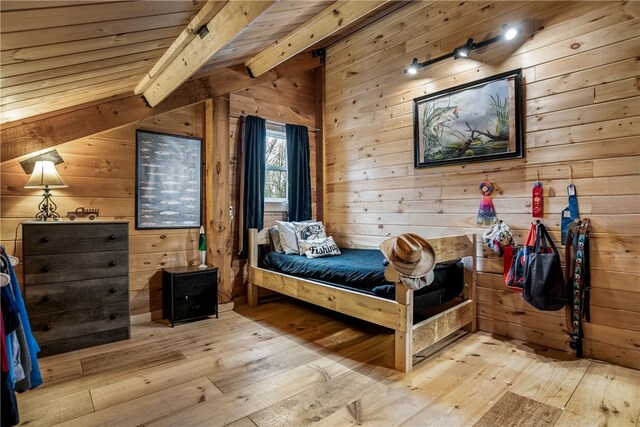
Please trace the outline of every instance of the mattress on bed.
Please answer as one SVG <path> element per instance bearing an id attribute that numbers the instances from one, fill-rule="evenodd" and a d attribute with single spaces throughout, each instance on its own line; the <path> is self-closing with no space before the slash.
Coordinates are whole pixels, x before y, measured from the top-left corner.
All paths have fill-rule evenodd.
<path id="1" fill-rule="evenodd" d="M 355 249 L 341 249 L 342 255 L 310 259 L 304 256 L 271 252 L 264 258 L 264 266 L 269 269 L 298 277 L 302 277 L 367 294 L 374 295 L 388 299 L 395 300 L 395 285 L 384 278 L 384 256 L 380 250 Z M 419 311 L 425 308 L 442 304 L 460 295 L 463 289 L 463 273 L 462 262 L 437 264 L 434 270 L 434 280 L 432 284 L 414 292 L 414 311 Z"/>

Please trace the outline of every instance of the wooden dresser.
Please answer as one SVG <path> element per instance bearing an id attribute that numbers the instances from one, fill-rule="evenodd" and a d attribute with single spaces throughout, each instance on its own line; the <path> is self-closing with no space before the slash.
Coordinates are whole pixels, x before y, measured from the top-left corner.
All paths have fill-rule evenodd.
<path id="1" fill-rule="evenodd" d="M 23 246 L 25 285 L 24 294 L 33 334 L 41 349 L 41 357 L 130 338 L 128 256 L 128 222 L 41 222 L 31 221 L 23 224 Z"/>

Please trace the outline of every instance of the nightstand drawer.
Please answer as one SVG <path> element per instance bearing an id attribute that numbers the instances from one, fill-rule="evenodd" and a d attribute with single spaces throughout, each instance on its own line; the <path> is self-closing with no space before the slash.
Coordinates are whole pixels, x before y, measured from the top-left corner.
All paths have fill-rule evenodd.
<path id="1" fill-rule="evenodd" d="M 126 250 L 128 249 L 128 224 L 73 223 L 57 224 L 24 225 L 24 255 L 33 255 L 54 253 L 73 253 Z"/>
<path id="2" fill-rule="evenodd" d="M 61 282 L 128 275 L 128 251 L 99 252 L 92 252 L 71 254 L 37 255 L 25 256 L 24 270 L 26 286 L 48 283 Z"/>
<path id="3" fill-rule="evenodd" d="M 176 299 L 174 302 L 174 316 L 176 320 L 183 320 L 187 319 L 207 316 L 216 314 L 216 301 L 214 297 L 210 295 L 200 295 L 198 298 L 185 296 L 181 299 Z"/>
<path id="4" fill-rule="evenodd" d="M 90 334 L 96 332 L 125 327 L 129 327 L 129 320 L 128 303 L 120 303 L 85 309 L 64 311 L 30 316 L 30 319 L 33 335 L 38 343 L 45 343 L 56 340 Z"/>
<path id="5" fill-rule="evenodd" d="M 128 276 L 97 279 L 82 281 L 75 281 L 29 286 L 25 287 L 25 301 L 28 312 L 41 314 L 65 310 L 70 308 L 79 309 L 126 302 L 128 301 Z"/>
<path id="6" fill-rule="evenodd" d="M 174 290 L 174 297 L 177 301 L 183 299 L 185 296 L 194 297 L 201 295 L 211 295 L 216 286 L 217 276 L 217 272 L 211 272 L 175 275 L 173 284 Z"/>

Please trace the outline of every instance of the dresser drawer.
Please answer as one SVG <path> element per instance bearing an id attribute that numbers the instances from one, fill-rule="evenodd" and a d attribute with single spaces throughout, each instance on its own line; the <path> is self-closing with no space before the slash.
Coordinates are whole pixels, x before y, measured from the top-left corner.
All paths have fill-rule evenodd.
<path id="1" fill-rule="evenodd" d="M 24 266 L 25 282 L 27 286 L 39 284 L 73 281 L 108 277 L 123 276 L 128 275 L 128 251 L 98 252 L 92 252 L 72 254 L 38 255 L 25 256 Z"/>
<path id="2" fill-rule="evenodd" d="M 43 357 L 100 345 L 116 341 L 125 340 L 130 337 L 130 330 L 127 324 L 127 327 L 106 330 L 101 332 L 94 332 L 89 334 L 52 341 L 40 345 L 41 351 L 37 357 Z"/>
<path id="3" fill-rule="evenodd" d="M 25 300 L 28 312 L 41 314 L 65 310 L 69 308 L 79 309 L 100 306 L 107 304 L 124 303 L 128 302 L 128 276 L 121 277 L 65 282 L 31 286 L 25 287 Z"/>
<path id="4" fill-rule="evenodd" d="M 175 275 L 173 281 L 174 297 L 176 300 L 180 300 L 187 296 L 191 297 L 195 297 L 206 294 L 211 295 L 216 287 L 217 275 L 216 270 L 211 272 L 201 273 L 196 273 Z"/>
<path id="5" fill-rule="evenodd" d="M 102 251 L 128 250 L 128 227 L 126 223 L 121 224 L 108 223 L 104 224 L 96 223 L 77 224 L 63 223 L 49 224 L 40 225 L 28 224 L 23 225 L 24 256 L 53 253 L 74 253 Z"/>
<path id="6" fill-rule="evenodd" d="M 111 304 L 100 307 L 56 312 L 44 314 L 30 315 L 30 321 L 33 335 L 38 343 L 44 343 L 65 338 L 75 337 L 108 330 L 113 329 L 121 328 L 129 326 L 129 316 L 128 303 L 121 303 L 117 304 Z"/>

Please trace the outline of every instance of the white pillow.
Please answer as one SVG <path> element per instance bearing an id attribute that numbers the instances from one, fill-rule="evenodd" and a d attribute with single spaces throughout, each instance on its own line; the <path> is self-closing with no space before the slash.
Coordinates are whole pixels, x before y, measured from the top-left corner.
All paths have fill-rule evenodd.
<path id="1" fill-rule="evenodd" d="M 277 228 L 280 236 L 280 241 L 282 249 L 286 254 L 299 254 L 298 240 L 293 223 L 291 222 L 280 221 L 276 221 Z"/>
<path id="2" fill-rule="evenodd" d="M 284 251 L 282 248 L 280 240 L 280 235 L 277 226 L 273 226 L 269 228 L 270 239 L 271 243 L 271 249 L 276 252 L 283 253 Z"/>
<path id="3" fill-rule="evenodd" d="M 299 243 L 301 253 L 305 254 L 309 258 L 316 258 L 335 255 L 340 255 L 341 253 L 334 241 L 332 237 L 326 237 L 326 238 L 310 240 L 300 240 Z"/>
<path id="4" fill-rule="evenodd" d="M 323 223 L 319 221 L 306 221 L 304 222 L 293 222 L 297 237 L 298 241 L 298 246 L 300 246 L 300 241 L 304 240 L 308 240 L 323 239 L 327 237 Z M 303 256 L 304 252 L 301 248 L 299 254 Z"/>

